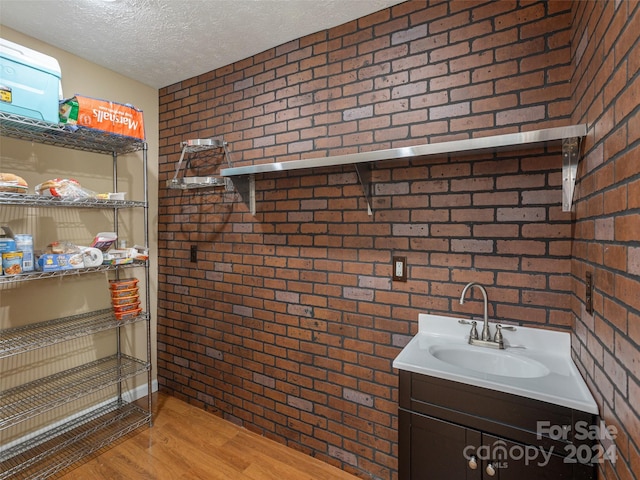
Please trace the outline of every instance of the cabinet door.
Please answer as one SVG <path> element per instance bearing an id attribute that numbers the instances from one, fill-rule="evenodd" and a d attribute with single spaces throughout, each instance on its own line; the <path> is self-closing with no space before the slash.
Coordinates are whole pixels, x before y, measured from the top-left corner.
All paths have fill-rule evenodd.
<path id="1" fill-rule="evenodd" d="M 399 413 L 399 480 L 478 480 L 482 478 L 481 461 L 477 461 L 477 469 L 469 468 L 469 460 L 465 456 L 465 451 L 473 451 L 480 445 L 481 433 L 451 423 L 406 411 L 401 409 Z"/>
<path id="2" fill-rule="evenodd" d="M 555 452 L 559 454 L 543 453 L 540 447 L 520 444 L 487 434 L 482 434 L 482 441 L 483 448 L 478 454 L 483 460 L 483 479 L 493 478 L 503 480 L 562 480 L 577 479 L 584 480 L 593 479 L 593 468 L 589 466 L 566 462 L 564 456 L 565 452 Z M 489 475 L 486 470 L 489 463 L 494 467 L 494 475 Z"/>

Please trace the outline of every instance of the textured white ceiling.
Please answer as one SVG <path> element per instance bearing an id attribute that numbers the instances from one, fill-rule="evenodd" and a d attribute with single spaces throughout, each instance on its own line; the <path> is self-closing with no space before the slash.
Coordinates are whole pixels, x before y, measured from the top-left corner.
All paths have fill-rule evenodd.
<path id="1" fill-rule="evenodd" d="M 342 24 L 399 3 L 405 0 L 114 0 L 0 0 L 0 23 L 20 32 L 156 88 L 163 87 L 235 62 L 300 37 Z"/>

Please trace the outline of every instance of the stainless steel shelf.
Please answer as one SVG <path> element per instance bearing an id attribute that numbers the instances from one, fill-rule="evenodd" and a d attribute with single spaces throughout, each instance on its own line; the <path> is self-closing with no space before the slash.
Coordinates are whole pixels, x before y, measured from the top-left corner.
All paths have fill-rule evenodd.
<path id="1" fill-rule="evenodd" d="M 95 452 L 143 426 L 151 424 L 151 413 L 127 402 L 113 402 L 53 429 L 45 433 L 6 450 L 0 452 L 0 480 L 26 480 L 47 478 L 71 465 L 82 458 Z"/>
<path id="2" fill-rule="evenodd" d="M 233 183 L 219 175 L 197 176 L 188 176 L 183 171 L 183 176 L 179 176 L 181 167 L 185 162 L 185 170 L 188 169 L 195 155 L 203 152 L 216 151 L 227 160 L 227 165 L 231 167 L 230 159 L 227 144 L 222 137 L 217 138 L 201 139 L 193 139 L 182 142 L 183 147 L 180 158 L 175 171 L 174 178 L 167 180 L 167 188 L 172 189 L 188 190 L 215 187 L 225 187 L 228 191 L 233 189 Z"/>
<path id="3" fill-rule="evenodd" d="M 23 326 L 0 330 L 0 358 L 6 358 L 12 356 L 103 331 L 120 327 L 130 324 L 149 320 L 149 314 L 145 312 L 136 317 L 124 320 L 116 320 L 112 308 L 101 310 Z"/>
<path id="4" fill-rule="evenodd" d="M 183 151 L 187 153 L 195 153 L 204 151 L 208 151 L 212 149 L 223 149 L 226 147 L 227 143 L 221 138 L 197 139 L 193 139 L 187 140 L 183 142 Z"/>
<path id="5" fill-rule="evenodd" d="M 30 194 L 30 195 L 0 192 L 0 205 L 28 206 L 41 207 L 54 207 L 59 208 L 63 207 L 78 208 L 95 208 L 99 209 L 145 207 L 145 202 L 124 200 L 111 200 L 91 198 L 68 198 L 50 197 Z"/>
<path id="6" fill-rule="evenodd" d="M 10 427 L 54 408 L 108 387 L 126 379 L 147 371 L 149 364 L 125 355 L 113 355 L 19 386 L 0 393 L 0 430 Z"/>
<path id="7" fill-rule="evenodd" d="M 132 137 L 127 137 L 91 129 L 45 122 L 5 112 L 0 112 L 0 135 L 23 140 L 78 150 L 104 154 L 108 153 L 119 154 L 129 153 L 146 149 L 146 142 Z"/>
<path id="8" fill-rule="evenodd" d="M 170 179 L 167 183 L 167 187 L 171 189 L 180 189 L 185 190 L 201 188 L 214 187 L 222 186 L 227 187 L 226 179 L 219 176 L 211 176 L 207 177 L 183 177 Z"/>
<path id="9" fill-rule="evenodd" d="M 373 163 L 381 161 L 405 159 L 415 159 L 435 155 L 444 155 L 491 149 L 520 147 L 524 145 L 562 141 L 563 145 L 563 156 L 571 155 L 564 151 L 572 151 L 573 159 L 566 168 L 563 160 L 563 178 L 567 178 L 566 185 L 563 181 L 563 188 L 566 197 L 572 196 L 575 179 L 575 169 L 571 180 L 571 168 L 577 164 L 577 141 L 586 135 L 586 125 L 576 125 L 476 138 L 357 153 L 337 156 L 253 165 L 221 169 L 220 174 L 224 177 L 233 177 L 234 184 L 255 215 L 255 187 L 249 183 L 249 177 L 259 174 L 325 167 L 352 165 L 356 167 L 367 201 L 370 193 L 366 171 L 362 168 L 362 164 L 369 166 Z M 564 202 L 563 209 L 570 209 L 571 205 Z M 369 212 L 371 215 L 371 208 L 369 204 Z"/>
<path id="10" fill-rule="evenodd" d="M 439 155 L 505 147 L 516 147 L 522 145 L 547 142 L 586 135 L 586 125 L 576 125 L 531 131 L 445 142 L 358 153 L 330 157 L 306 159 L 221 169 L 221 176 L 235 176 L 282 171 L 355 164 L 400 159 L 417 158 L 434 155 Z"/>
<path id="11" fill-rule="evenodd" d="M 0 287 L 4 284 L 13 284 L 22 282 L 57 277 L 95 273 L 117 270 L 123 268 L 127 268 L 145 266 L 147 262 L 142 262 L 134 261 L 133 263 L 118 265 L 103 265 L 95 267 L 90 267 L 66 270 L 46 272 L 37 271 L 31 272 L 27 272 L 16 275 L 6 276 L 0 276 Z"/>

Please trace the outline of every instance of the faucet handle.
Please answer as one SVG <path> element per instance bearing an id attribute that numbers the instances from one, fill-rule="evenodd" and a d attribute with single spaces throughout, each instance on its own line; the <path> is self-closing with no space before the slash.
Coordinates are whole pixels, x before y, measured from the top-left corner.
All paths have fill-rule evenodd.
<path id="1" fill-rule="evenodd" d="M 470 321 L 464 319 L 460 319 L 459 318 L 458 323 L 464 325 L 471 325 L 470 338 L 470 340 L 476 340 L 480 337 L 479 336 L 477 329 L 477 324 L 476 320 Z"/>
<path id="2" fill-rule="evenodd" d="M 476 321 L 472 321 L 471 324 L 470 339 L 476 340 L 480 337 L 479 336 L 477 329 L 477 323 Z"/>
<path id="3" fill-rule="evenodd" d="M 493 341 L 497 343 L 503 343 L 504 338 L 503 340 L 502 330 L 516 331 L 516 327 L 512 326 L 504 326 L 500 324 L 496 324 L 496 333 L 495 333 Z"/>
<path id="4" fill-rule="evenodd" d="M 497 343 L 501 343 L 503 342 L 503 338 L 502 331 L 503 327 L 501 324 L 497 324 L 496 327 L 496 333 L 495 333 L 493 341 Z"/>

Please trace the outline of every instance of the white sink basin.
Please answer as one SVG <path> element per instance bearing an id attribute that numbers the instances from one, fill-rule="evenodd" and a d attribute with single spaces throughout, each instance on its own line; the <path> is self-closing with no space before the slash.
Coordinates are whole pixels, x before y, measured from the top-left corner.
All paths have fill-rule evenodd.
<path id="1" fill-rule="evenodd" d="M 529 358 L 516 356 L 501 350 L 492 350 L 475 346 L 456 346 L 434 345 L 429 348 L 428 352 L 437 359 L 452 365 L 482 373 L 486 373 L 506 377 L 529 378 L 541 377 L 549 374 L 550 370 L 540 362 Z"/>
<path id="2" fill-rule="evenodd" d="M 419 314 L 419 331 L 396 358 L 392 364 L 395 368 L 535 399 L 595 414 L 599 414 L 597 405 L 571 357 L 570 333 L 518 326 L 515 331 L 504 331 L 505 350 L 493 349 L 468 343 L 470 327 L 459 323 L 458 318 L 426 314 Z M 490 322 L 491 333 L 495 332 L 495 324 Z"/>

